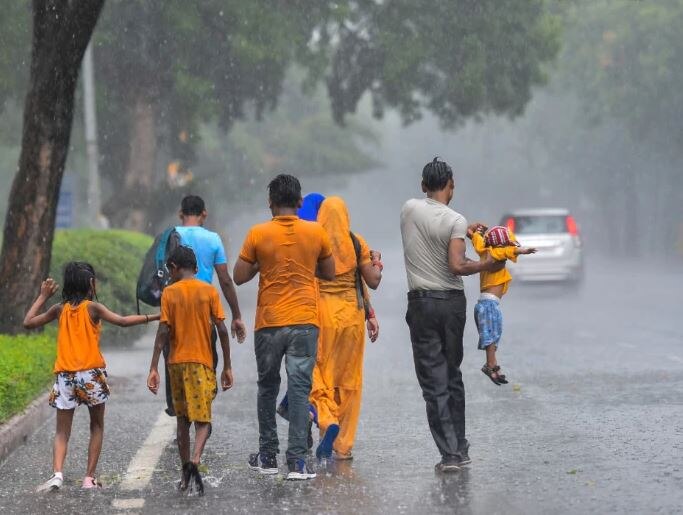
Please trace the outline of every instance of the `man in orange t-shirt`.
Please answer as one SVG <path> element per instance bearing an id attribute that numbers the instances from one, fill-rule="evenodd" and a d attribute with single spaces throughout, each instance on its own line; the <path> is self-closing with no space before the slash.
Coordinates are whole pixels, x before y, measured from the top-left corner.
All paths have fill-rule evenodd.
<path id="1" fill-rule="evenodd" d="M 181 490 L 186 490 L 192 482 L 199 493 L 203 492 L 203 485 L 198 469 L 204 447 L 210 434 L 211 422 L 211 406 L 217 390 L 212 344 L 213 326 L 218 330 L 223 356 L 223 370 L 221 374 L 221 385 L 223 390 L 231 389 L 233 382 L 229 344 L 229 334 L 224 322 L 225 318 L 217 290 L 212 286 L 195 277 L 197 266 L 196 256 L 190 247 L 180 246 L 173 251 L 167 263 L 173 283 L 164 289 L 161 301 L 161 316 L 154 347 L 147 387 L 156 395 L 159 387 L 158 361 L 163 348 L 169 346 L 168 368 L 169 372 L 173 405 L 177 418 L 178 435 L 177 442 L 182 465 Z M 195 424 L 195 445 L 192 457 L 190 453 L 190 425 Z"/>
<path id="2" fill-rule="evenodd" d="M 269 183 L 270 208 L 274 218 L 270 221 L 253 227 L 247 235 L 233 274 L 235 282 L 240 286 L 260 273 L 255 330 L 255 350 L 258 373 L 258 395 L 257 399 L 260 440 L 259 452 L 250 456 L 249 463 L 251 468 L 265 474 L 278 474 L 276 455 L 280 452 L 276 424 L 276 400 L 280 385 L 280 370 L 282 359 L 285 355 L 289 397 L 289 432 L 287 458 L 289 472 L 286 479 L 295 480 L 310 479 L 316 476 L 306 462 L 308 425 L 308 402 L 311 386 L 311 377 L 316 358 L 319 329 L 316 276 L 331 281 L 335 276 L 334 264 L 329 237 L 319 224 L 300 220 L 296 213 L 302 202 L 300 182 L 294 176 L 281 174 Z"/>

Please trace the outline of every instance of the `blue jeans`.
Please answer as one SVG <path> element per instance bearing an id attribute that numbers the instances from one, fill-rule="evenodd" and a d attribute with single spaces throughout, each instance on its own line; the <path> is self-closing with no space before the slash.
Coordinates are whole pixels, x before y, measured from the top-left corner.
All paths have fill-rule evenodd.
<path id="1" fill-rule="evenodd" d="M 316 358 L 319 329 L 312 325 L 295 325 L 282 327 L 265 328 L 255 332 L 255 350 L 258 374 L 258 388 L 257 405 L 259 428 L 259 452 L 266 454 L 279 454 L 279 448 L 276 421 L 276 402 L 281 380 L 280 373 L 282 358 L 285 357 L 285 365 L 288 381 L 289 413 L 289 424 L 288 447 L 286 454 L 288 462 L 305 458 L 308 448 L 307 443 L 309 415 L 308 410 L 313 370 Z"/>

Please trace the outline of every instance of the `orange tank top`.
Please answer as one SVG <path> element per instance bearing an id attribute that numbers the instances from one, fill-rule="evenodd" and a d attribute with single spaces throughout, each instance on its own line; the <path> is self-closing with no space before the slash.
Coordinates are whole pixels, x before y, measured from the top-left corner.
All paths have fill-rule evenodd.
<path id="1" fill-rule="evenodd" d="M 73 372 L 106 367 L 105 362 L 99 348 L 99 342 L 101 327 L 101 322 L 97 324 L 93 323 L 87 308 L 91 301 L 84 301 L 75 307 L 68 303 L 64 303 L 58 324 L 57 347 L 57 357 L 54 368 L 54 373 L 65 372 Z"/>

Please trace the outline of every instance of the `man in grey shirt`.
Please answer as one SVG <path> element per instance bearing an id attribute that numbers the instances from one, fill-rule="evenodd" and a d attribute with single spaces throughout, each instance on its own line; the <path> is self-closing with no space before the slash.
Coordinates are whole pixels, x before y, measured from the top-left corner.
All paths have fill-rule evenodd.
<path id="1" fill-rule="evenodd" d="M 467 232 L 467 221 L 463 216 L 448 207 L 454 192 L 453 171 L 448 164 L 436 158 L 424 167 L 422 174 L 422 189 L 427 198 L 408 200 L 401 211 L 401 229 L 409 290 L 406 320 L 409 325 L 416 373 L 426 404 L 427 417 L 431 432 L 443 459 L 435 466 L 438 471 L 452 472 L 471 462 L 468 452 L 469 444 L 465 436 L 465 395 L 460 368 L 463 356 L 463 335 L 466 318 L 466 301 L 463 290 L 462 276 L 503 267 L 505 262 L 497 262 L 488 257 L 482 261 L 472 261 L 465 256 L 465 236 Z"/>

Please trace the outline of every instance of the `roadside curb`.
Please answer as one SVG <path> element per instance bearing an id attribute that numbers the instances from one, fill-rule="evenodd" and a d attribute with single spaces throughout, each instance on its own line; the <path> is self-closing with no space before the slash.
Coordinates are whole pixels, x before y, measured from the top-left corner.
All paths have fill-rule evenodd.
<path id="1" fill-rule="evenodd" d="M 0 426 L 0 465 L 15 450 L 26 442 L 31 435 L 49 418 L 53 411 L 48 404 L 49 391 L 36 399 L 22 412 L 14 416 L 6 423 Z"/>

